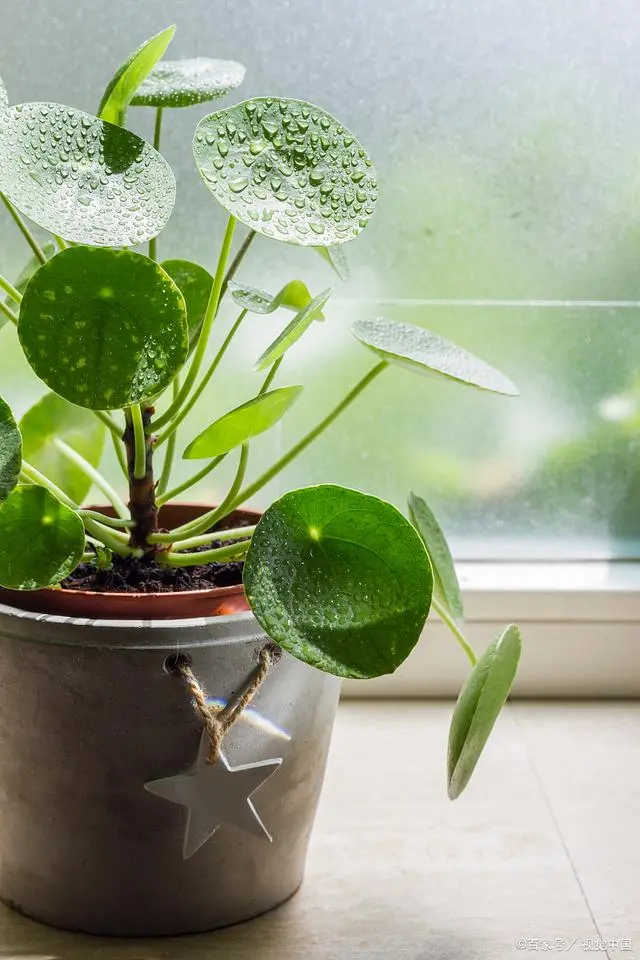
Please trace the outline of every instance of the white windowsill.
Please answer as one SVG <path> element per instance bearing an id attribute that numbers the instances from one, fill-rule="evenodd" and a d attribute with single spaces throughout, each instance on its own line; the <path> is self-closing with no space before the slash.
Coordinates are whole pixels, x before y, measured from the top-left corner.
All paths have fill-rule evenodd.
<path id="1" fill-rule="evenodd" d="M 465 632 L 478 651 L 507 623 L 516 621 L 521 627 L 525 646 L 514 690 L 514 696 L 539 697 L 631 697 L 640 695 L 640 563 L 621 561 L 589 561 L 581 562 L 483 562 L 458 564 L 458 570 L 465 598 L 467 621 Z M 344 684 L 344 696 L 456 696 L 468 672 L 468 661 L 443 624 L 435 619 L 429 621 L 421 642 L 395 675 L 365 682 L 351 681 Z"/>

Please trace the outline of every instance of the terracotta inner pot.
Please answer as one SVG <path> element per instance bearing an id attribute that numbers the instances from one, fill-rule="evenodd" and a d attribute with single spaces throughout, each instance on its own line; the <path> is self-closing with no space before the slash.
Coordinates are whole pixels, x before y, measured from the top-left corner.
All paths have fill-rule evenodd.
<path id="1" fill-rule="evenodd" d="M 228 615 L 249 610 L 243 587 L 240 585 L 171 593 L 127 593 L 115 592 L 103 593 L 73 589 L 50 588 L 34 591 L 17 591 L 0 588 L 0 602 L 27 610 L 65 616 L 95 619 L 140 620 L 159 620 L 184 619 Z M 211 505 L 187 504 L 167 504 L 160 509 L 159 522 L 161 527 L 173 528 L 196 518 L 211 509 Z M 238 510 L 228 516 L 222 526 L 228 528 L 239 526 L 244 520 L 254 524 L 261 518 L 256 511 Z M 115 515 L 111 507 L 97 506 L 92 508 L 111 516 Z"/>

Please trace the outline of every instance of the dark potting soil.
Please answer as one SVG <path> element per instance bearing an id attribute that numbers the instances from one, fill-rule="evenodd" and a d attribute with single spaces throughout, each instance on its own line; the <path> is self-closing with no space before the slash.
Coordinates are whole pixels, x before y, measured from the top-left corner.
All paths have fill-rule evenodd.
<path id="1" fill-rule="evenodd" d="M 61 584 L 62 588 L 104 593 L 166 593 L 202 590 L 242 584 L 242 562 L 237 561 L 221 564 L 211 564 L 189 567 L 165 567 L 151 560 L 114 555 L 111 570 L 98 570 L 92 563 L 82 563 Z M 224 544 L 213 543 L 199 549 L 207 550 Z"/>

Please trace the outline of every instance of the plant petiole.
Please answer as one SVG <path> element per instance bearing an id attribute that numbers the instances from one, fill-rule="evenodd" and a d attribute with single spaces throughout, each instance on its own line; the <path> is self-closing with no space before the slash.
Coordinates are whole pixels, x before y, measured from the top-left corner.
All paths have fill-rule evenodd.
<path id="1" fill-rule="evenodd" d="M 226 542 L 251 537 L 256 529 L 256 525 L 246 527 L 229 529 L 217 531 L 212 531 L 201 536 L 192 537 L 182 541 L 178 541 L 175 546 L 175 551 L 181 551 L 205 545 L 213 541 Z M 167 534 L 154 534 L 149 537 L 149 542 L 157 544 L 174 544 L 171 533 Z"/>
<path id="2" fill-rule="evenodd" d="M 186 567 L 214 563 L 223 563 L 242 558 L 248 550 L 249 542 L 233 543 L 231 545 L 197 553 L 168 552 L 158 557 L 158 562 L 164 565 Z"/>
<path id="3" fill-rule="evenodd" d="M 196 484 L 210 474 L 225 458 L 228 454 L 224 454 L 215 458 L 188 479 L 165 493 L 157 497 L 157 505 L 160 506 L 173 500 L 182 493 Z"/>
<path id="4" fill-rule="evenodd" d="M 18 316 L 0 299 L 0 313 L 4 314 L 13 324 L 17 326 L 18 320 Z"/>
<path id="5" fill-rule="evenodd" d="M 432 598 L 432 607 L 447 627 L 463 649 L 473 667 L 478 663 L 478 657 L 453 618 L 442 604 L 434 598 Z"/>
<path id="6" fill-rule="evenodd" d="M 120 496 L 99 471 L 92 466 L 86 459 L 64 441 L 58 438 L 53 438 L 53 444 L 58 451 L 84 473 L 107 498 L 119 516 L 124 519 L 128 519 L 128 511 Z"/>
<path id="7" fill-rule="evenodd" d="M 19 306 L 23 298 L 21 293 L 7 280 L 0 274 L 0 289 L 3 289 L 14 302 Z"/>
<path id="8" fill-rule="evenodd" d="M 14 221 L 20 230 L 40 264 L 46 264 L 46 257 L 42 249 L 31 232 L 24 220 L 7 197 L 1 192 L 0 197 Z"/>

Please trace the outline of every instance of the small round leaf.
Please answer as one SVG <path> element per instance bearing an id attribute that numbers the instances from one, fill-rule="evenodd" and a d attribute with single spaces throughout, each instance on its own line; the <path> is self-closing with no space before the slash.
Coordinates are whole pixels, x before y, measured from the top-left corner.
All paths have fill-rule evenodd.
<path id="1" fill-rule="evenodd" d="M 460 693 L 451 722 L 448 749 L 448 794 L 451 799 L 458 798 L 468 783 L 513 683 L 521 651 L 521 636 L 517 626 L 511 625 L 492 641 L 478 661 Z"/>
<path id="2" fill-rule="evenodd" d="M 176 185 L 171 168 L 156 150 L 133 133 L 71 108 L 52 103 L 28 103 L 0 112 L 0 188 L 18 209 L 40 226 L 72 242 L 100 246 L 129 246 L 146 242 L 160 233 L 170 217 L 175 201 Z"/>
<path id="3" fill-rule="evenodd" d="M 0 506 L 0 585 L 7 588 L 21 590 L 33 590 L 59 583 L 72 572 L 81 560 L 85 542 L 84 526 L 78 514 L 62 503 L 45 488 L 37 485 L 18 486 Z"/>
<path id="4" fill-rule="evenodd" d="M 398 364 L 420 373 L 440 375 L 477 388 L 496 393 L 515 396 L 520 395 L 517 387 L 504 375 L 483 361 L 452 342 L 420 327 L 383 318 L 357 320 L 352 327 L 352 332 L 359 341 L 390 363 Z"/>
<path id="5" fill-rule="evenodd" d="M 301 310 L 297 314 L 280 334 L 261 355 L 256 363 L 256 369 L 260 370 L 270 366 L 298 341 L 317 317 L 333 292 L 332 288 L 328 288 L 312 300 Z"/>
<path id="6" fill-rule="evenodd" d="M 245 75 L 245 68 L 237 62 L 200 57 L 175 61 L 162 61 L 156 64 L 140 87 L 131 101 L 132 105 L 171 108 L 185 107 L 222 98 L 242 83 Z"/>
<path id="7" fill-rule="evenodd" d="M 275 425 L 298 398 L 303 388 L 299 386 L 293 386 L 276 389 L 261 395 L 234 409 L 213 423 L 188 445 L 183 455 L 183 459 L 209 459 L 226 453 Z"/>
<path id="8" fill-rule="evenodd" d="M 252 229 L 272 238 L 301 245 L 320 246 L 340 244 L 352 239 L 364 228 L 373 212 L 377 198 L 377 182 L 371 160 L 352 134 L 333 117 L 314 105 L 303 101 L 257 98 L 209 115 L 198 124 L 194 139 L 194 156 L 200 172 L 210 191 L 228 212 Z"/>
<path id="9" fill-rule="evenodd" d="M 22 444 L 21 435 L 9 407 L 0 396 L 0 501 L 4 500 L 11 492 L 18 482 L 22 461 Z"/>
<path id="10" fill-rule="evenodd" d="M 213 277 L 206 269 L 197 264 L 184 260 L 174 259 L 161 262 L 161 266 L 180 290 L 185 300 L 189 333 L 190 350 L 194 347 L 198 339 L 213 284 Z"/>
<path id="11" fill-rule="evenodd" d="M 411 521 L 418 531 L 424 543 L 432 563 L 434 578 L 434 594 L 447 608 L 454 618 L 461 620 L 464 616 L 463 599 L 452 556 L 445 536 L 433 513 L 424 500 L 413 493 L 409 494 L 409 513 Z"/>
<path id="12" fill-rule="evenodd" d="M 311 302 L 312 298 L 307 286 L 301 280 L 293 280 L 286 284 L 275 296 L 259 289 L 241 284 L 231 280 L 229 286 L 234 302 L 243 309 L 253 313 L 267 315 L 281 307 L 293 310 L 297 312 L 305 307 Z M 316 311 L 316 319 L 323 320 L 324 316 L 321 311 Z"/>
<path id="13" fill-rule="evenodd" d="M 46 476 L 78 504 L 82 503 L 91 489 L 92 482 L 82 470 L 56 450 L 54 440 L 62 440 L 84 457 L 94 468 L 99 466 L 105 444 L 106 428 L 91 412 L 68 402 L 56 394 L 49 392 L 27 411 L 20 422 L 20 430 L 22 434 L 24 459 Z"/>
<path id="14" fill-rule="evenodd" d="M 362 679 L 391 673 L 405 660 L 417 642 L 429 612 L 432 588 L 431 564 L 417 532 L 395 507 L 377 498 L 337 486 L 323 485 L 289 492 L 266 510 L 256 529 L 244 564 L 244 589 L 256 618 L 269 636 L 301 661 L 335 675 Z"/>
<path id="15" fill-rule="evenodd" d="M 149 398 L 169 385 L 187 357 L 188 334 L 184 299 L 175 284 L 158 264 L 144 256 L 133 252 L 75 246 L 61 252 L 36 273 L 26 288 L 19 316 L 18 335 L 27 359 L 38 376 L 54 391 L 72 403 L 95 410 L 120 409 Z"/>
<path id="16" fill-rule="evenodd" d="M 120 66 L 107 86 L 98 110 L 98 117 L 114 124 L 122 124 L 126 110 L 134 95 L 156 63 L 165 52 L 171 41 L 175 32 L 175 26 L 172 25 L 145 42 Z"/>

